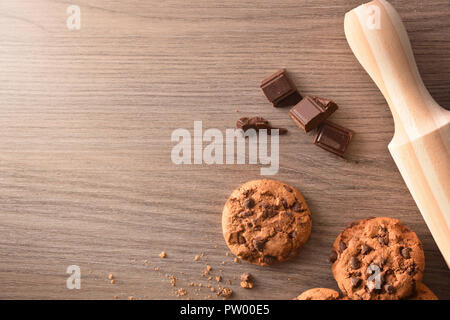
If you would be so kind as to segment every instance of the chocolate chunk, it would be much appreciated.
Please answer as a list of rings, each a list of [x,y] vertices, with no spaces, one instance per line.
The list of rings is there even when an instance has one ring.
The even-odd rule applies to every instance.
[[[229,243],[234,244],[238,243],[239,239],[239,233],[235,232],[234,232],[230,234],[228,239]]]
[[[357,277],[351,277],[351,284],[353,288],[355,288],[359,287],[360,283],[361,283],[361,279]]]
[[[321,123],[325,120],[333,113],[339,108],[333,101],[316,97],[307,96],[303,99],[295,106],[290,110],[290,116],[298,126],[306,132],[308,132],[314,129]]]
[[[343,157],[352,138],[354,133],[350,130],[326,120],[325,122],[320,125],[317,133],[314,139],[314,144],[324,149],[341,157]]]
[[[265,220],[266,219],[270,218],[276,215],[277,213],[277,211],[272,208],[268,208],[264,209],[262,216]]]
[[[250,118],[244,117],[237,120],[236,124],[236,128],[238,129],[242,129],[244,132],[250,130],[248,129],[253,129],[257,131],[264,129],[267,130],[267,134],[270,135],[272,134],[272,131],[276,129],[279,130],[279,135],[282,135],[287,134],[288,130],[284,128],[282,128],[272,127],[269,122],[263,118],[259,117],[254,117]]]
[[[381,236],[377,238],[379,239],[378,240],[380,244],[388,245],[389,241],[389,238],[386,236]]]
[[[245,117],[238,119],[236,123],[236,128],[239,129],[243,129],[241,130],[246,131],[251,128],[251,125],[249,123],[249,118]]]
[[[288,208],[288,204],[286,200],[284,199],[282,199],[281,202],[283,206],[284,209],[287,209]]]
[[[342,241],[340,241],[339,245],[340,253],[342,253],[347,247],[347,245]]]
[[[290,234],[289,232],[289,237],[293,239],[295,239],[297,237],[297,233],[294,229]]]
[[[253,208],[255,204],[254,200],[252,198],[248,198],[244,200],[244,207],[248,209]]]
[[[253,245],[258,251],[262,252],[264,248],[265,242],[267,241],[259,239],[254,239],[253,241]]]
[[[366,254],[372,250],[373,249],[369,246],[365,244],[362,246],[361,253],[361,254],[365,255]]]
[[[395,289],[392,285],[388,284],[384,285],[384,288],[385,292],[389,293],[390,294],[394,293]]]
[[[239,236],[238,240],[239,244],[245,244],[246,242],[246,240],[240,233]]]
[[[297,201],[292,205],[291,209],[295,212],[303,212],[304,210],[302,209],[302,205]]]
[[[410,254],[411,249],[409,248],[404,248],[402,249],[401,250],[401,254],[405,259],[409,259],[411,257]]]
[[[292,192],[293,191],[292,188],[288,187],[290,186],[284,185],[285,190],[289,192]]]
[[[287,101],[293,98],[301,99],[296,87],[290,79],[287,74],[285,69],[282,69],[268,77],[262,81],[260,87],[266,97],[273,105],[275,107],[285,106]],[[292,100],[294,101],[290,101],[291,105],[295,105],[298,101]]]
[[[334,263],[336,261],[338,256],[337,257],[337,253],[333,250],[330,254],[328,260],[330,263]]]
[[[275,262],[276,261],[278,260],[275,257],[267,255],[268,256],[264,256],[263,258],[263,262],[265,262],[265,263],[270,265],[271,264]]]
[[[408,274],[411,275],[415,275],[417,272],[416,268],[416,264],[414,262],[413,264],[409,266],[407,270],[408,270]]]
[[[354,256],[352,256],[350,260],[350,262],[352,269],[358,269],[361,265],[359,260]]]

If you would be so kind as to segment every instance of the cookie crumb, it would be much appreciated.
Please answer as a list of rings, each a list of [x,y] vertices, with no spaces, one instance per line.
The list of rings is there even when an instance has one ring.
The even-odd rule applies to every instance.
[[[217,282],[221,282],[222,281],[222,277],[220,276],[216,276],[216,278],[215,278]]]
[[[176,279],[173,275],[169,275],[168,277],[172,286],[176,286]]]
[[[112,297],[117,300],[119,297],[116,295],[117,296]]]
[[[181,288],[176,291],[177,296],[185,296],[187,295],[187,291],[183,288]]]
[[[240,259],[236,257],[234,259],[235,264],[236,263],[240,263]]]
[[[194,258],[194,261],[198,261],[200,257],[198,256],[200,255],[196,255]]]
[[[136,299],[132,296],[130,296],[129,295],[128,300],[134,300]]]
[[[204,274],[209,274],[212,269],[213,268],[209,265],[207,265],[205,269]]]
[[[111,284],[115,284],[115,280],[113,279],[111,279],[110,282]]]
[[[229,288],[223,288],[218,291],[217,296],[220,296],[224,298],[225,299],[229,298],[232,295],[233,291]]]
[[[249,273],[244,273],[241,275],[241,279],[240,286],[243,288],[248,289],[252,289],[253,287],[253,276]]]
[[[166,252],[164,251],[162,251],[159,255],[160,258],[166,258],[167,256]]]

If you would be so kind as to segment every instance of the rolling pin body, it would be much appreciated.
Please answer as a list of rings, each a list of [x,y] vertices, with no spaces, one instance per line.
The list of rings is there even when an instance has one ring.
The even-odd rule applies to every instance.
[[[388,103],[394,118],[395,134],[388,147],[393,158],[420,211],[449,267],[450,261],[450,112],[439,106],[433,99],[425,87],[419,73],[413,54],[407,33],[399,15],[393,7],[385,0],[376,0],[358,7],[347,13],[345,19],[345,31],[348,43],[359,61],[380,89]]]

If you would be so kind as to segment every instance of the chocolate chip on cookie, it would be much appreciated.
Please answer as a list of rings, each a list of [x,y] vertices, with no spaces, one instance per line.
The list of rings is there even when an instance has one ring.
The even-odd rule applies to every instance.
[[[333,274],[341,291],[351,299],[361,299],[390,300],[403,299],[413,294],[415,283],[421,280],[425,264],[424,254],[421,243],[416,234],[396,219],[380,217],[362,220],[352,224],[342,232],[335,240],[332,251],[335,255],[330,258]],[[362,276],[357,276],[354,272],[360,272]]]
[[[299,248],[305,244],[309,237],[311,230],[311,215],[307,205],[302,195],[298,190],[281,182],[273,180],[254,180],[246,183],[239,188],[232,192],[224,207],[222,217],[222,227],[224,238],[232,253],[240,258],[259,265],[269,265],[279,261],[287,260],[296,254]]]

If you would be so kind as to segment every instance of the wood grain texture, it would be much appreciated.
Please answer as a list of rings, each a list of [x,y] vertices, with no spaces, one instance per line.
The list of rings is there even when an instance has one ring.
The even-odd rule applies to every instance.
[[[327,259],[333,240],[348,222],[370,216],[391,216],[400,219],[417,232],[424,245],[427,264],[424,281],[441,299],[450,299],[450,274],[387,149],[393,134],[393,120],[384,98],[356,60],[346,42],[343,27],[344,14],[362,2],[354,0],[333,1],[319,0],[221,1],[199,0],[188,1],[36,0],[20,1],[2,0],[0,8],[0,299],[25,298],[99,299],[128,298],[172,299],[176,288],[185,287],[192,298],[207,298],[211,293],[203,289],[197,297],[187,283],[191,281],[209,283],[201,274],[207,262],[227,279],[246,271],[255,275],[257,283],[253,290],[240,289],[237,280],[231,284],[237,299],[289,299],[312,287],[336,287]],[[290,130],[290,134],[281,138],[279,179],[301,189],[313,213],[313,230],[309,242],[294,260],[268,268],[233,263],[221,234],[221,209],[231,191],[244,181],[260,178],[259,165],[174,165],[170,159],[172,131],[177,128],[193,129],[193,121],[202,119],[204,128],[232,128],[238,116],[261,115]],[[272,109],[258,88],[259,80],[285,66],[302,93],[334,98],[341,108],[331,119],[356,131],[345,162],[312,145],[313,136],[302,133],[289,118],[287,109]],[[448,0],[391,0],[404,20],[425,84],[440,105],[450,107],[450,6]],[[66,9],[71,3],[81,6],[82,26],[80,32],[66,29]],[[68,290],[65,286],[67,265],[80,265],[82,274],[82,290]],[[164,274],[174,274],[179,280],[176,287],[171,286]],[[106,279],[112,272],[118,281],[112,286]],[[192,260],[200,251],[207,253],[198,262]],[[165,260],[157,256],[163,249],[169,255]]]

